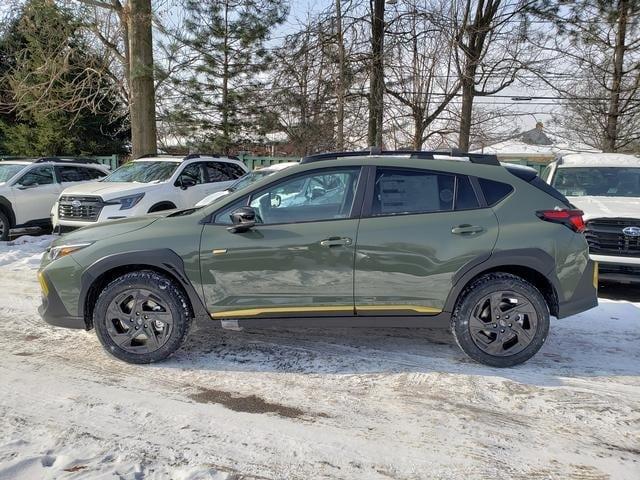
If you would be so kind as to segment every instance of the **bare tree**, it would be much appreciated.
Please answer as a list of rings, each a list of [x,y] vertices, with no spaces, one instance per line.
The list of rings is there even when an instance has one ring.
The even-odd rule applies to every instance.
[[[608,152],[622,150],[636,144],[640,137],[640,0],[580,0],[569,2],[565,0],[539,2],[537,13],[541,18],[553,23],[555,35],[546,43],[539,46],[555,55],[555,61],[548,69],[548,75],[541,75],[541,79],[563,99],[564,113],[556,117],[563,128],[575,137],[588,144]]]
[[[122,64],[127,88],[121,87],[121,93],[128,98],[131,125],[132,153],[134,158],[147,154],[154,154],[157,150],[157,140],[155,106],[155,97],[151,0],[78,0],[81,4],[96,8],[95,22],[89,24],[92,31],[100,41]],[[114,14],[118,22],[114,24]]]
[[[443,19],[445,23],[450,21],[457,48],[454,52],[461,84],[462,96],[460,115],[459,148],[465,150],[469,149],[474,99],[479,96],[495,95],[515,82],[520,72],[526,69],[533,70],[541,62],[541,54],[532,47],[528,38],[536,34],[530,29],[528,13],[535,2],[531,0],[464,0],[458,7],[453,9],[450,19]]]
[[[401,111],[408,111],[411,119],[412,147],[419,151],[425,142],[434,135],[452,133],[451,126],[443,122],[437,122],[453,98],[458,94],[461,84],[451,60],[453,46],[450,34],[441,28],[441,19],[447,8],[448,2],[441,1],[407,0],[401,5],[400,9],[395,11],[395,18],[387,28],[387,43],[386,92],[399,103]],[[437,123],[437,128],[431,128]]]

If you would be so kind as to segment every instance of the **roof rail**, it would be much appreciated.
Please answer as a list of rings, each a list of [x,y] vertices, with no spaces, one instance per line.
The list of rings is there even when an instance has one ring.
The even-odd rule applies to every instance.
[[[77,157],[39,157],[41,158],[34,159],[32,163],[45,163],[49,162],[66,163],[94,164],[100,164],[99,160],[89,158]]]
[[[367,151],[353,151],[324,153],[316,154],[304,157],[300,163],[303,164],[346,157],[379,156],[409,156],[409,158],[422,159],[437,159],[442,156],[459,157],[464,157],[469,159],[471,163],[499,166],[500,164],[496,156],[492,154],[482,154],[465,152],[457,149],[434,151],[393,150],[384,151],[374,147]]]
[[[214,154],[204,154],[192,153],[187,155],[182,159],[184,160],[182,161],[196,158],[207,157],[216,158],[220,158],[220,155]]]

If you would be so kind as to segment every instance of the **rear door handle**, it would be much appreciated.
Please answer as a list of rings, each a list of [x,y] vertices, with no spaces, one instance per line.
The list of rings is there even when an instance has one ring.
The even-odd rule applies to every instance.
[[[451,233],[460,235],[471,234],[479,233],[484,231],[484,227],[472,225],[464,224],[452,228]]]
[[[320,246],[328,248],[340,246],[348,246],[352,244],[352,239],[347,237],[331,237],[320,241]]]

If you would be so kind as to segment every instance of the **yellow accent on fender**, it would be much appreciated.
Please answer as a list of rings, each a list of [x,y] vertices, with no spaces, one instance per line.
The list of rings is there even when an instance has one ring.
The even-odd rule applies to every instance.
[[[211,313],[211,318],[221,318],[238,317],[255,316],[265,314],[292,313],[305,313],[322,312],[326,313],[335,312],[354,312],[354,306],[309,306],[305,307],[301,306],[299,307],[270,307],[247,309],[233,310],[229,310]],[[357,307],[359,311],[397,311],[410,310],[418,313],[433,314],[441,313],[441,310],[436,308],[413,305],[372,305],[370,306]]]
[[[599,270],[599,264],[598,262],[594,262],[593,281],[593,285],[596,290],[598,290]]]
[[[43,293],[47,297],[49,293],[49,289],[44,276],[42,272],[38,272],[37,276]]]

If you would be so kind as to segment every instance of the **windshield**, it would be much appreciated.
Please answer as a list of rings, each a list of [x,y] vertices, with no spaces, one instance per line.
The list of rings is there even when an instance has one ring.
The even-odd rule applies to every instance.
[[[552,185],[566,196],[598,196],[621,197],[640,197],[640,167],[582,167],[578,168],[558,168]]]
[[[17,164],[6,164],[0,163],[0,184],[9,180],[19,172],[26,167],[25,165]]]
[[[233,184],[229,188],[229,190],[236,191],[245,187],[267,176],[276,172],[272,170],[257,170],[248,173],[240,178]]]
[[[123,165],[102,180],[104,182],[135,182],[142,183],[161,182],[169,179],[178,166],[179,162],[155,161],[145,161],[141,162],[130,162]]]

